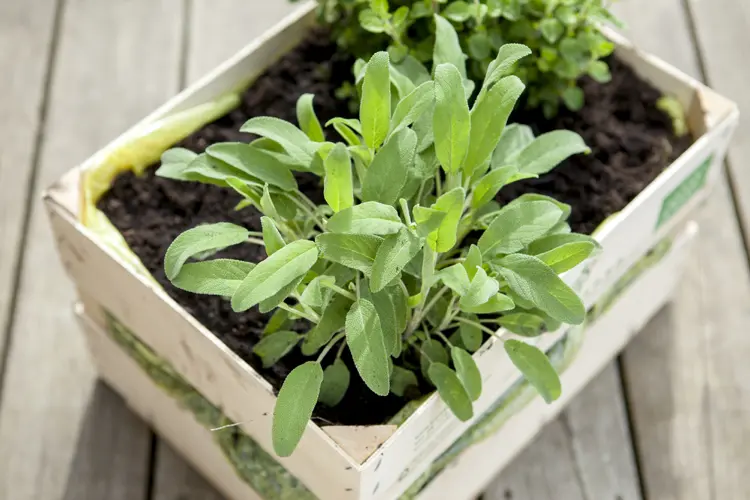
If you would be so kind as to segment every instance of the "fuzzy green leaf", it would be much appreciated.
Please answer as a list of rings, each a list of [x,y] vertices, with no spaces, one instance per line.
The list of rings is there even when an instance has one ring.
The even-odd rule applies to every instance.
[[[416,88],[403,98],[397,105],[391,118],[389,137],[418,120],[433,105],[435,96],[434,86],[434,82],[428,81]]]
[[[447,405],[458,419],[462,421],[467,421],[473,417],[473,411],[471,399],[466,389],[456,373],[443,363],[433,363],[429,368],[428,372],[431,380],[436,387],[441,398]]]
[[[550,403],[559,397],[562,389],[559,377],[545,354],[537,348],[521,341],[511,339],[504,342],[504,347],[509,357],[513,363],[536,389],[547,403]]]
[[[286,378],[278,395],[273,415],[272,434],[274,450],[278,456],[285,457],[291,455],[299,442],[312,415],[313,410],[317,402],[324,375],[323,370],[319,363],[310,361],[295,368]]]
[[[335,281],[334,277],[325,275],[320,276],[317,276],[308,284],[300,297],[302,303],[314,308],[321,308],[326,305],[334,292],[325,285],[335,285]]]
[[[362,184],[362,200],[367,201],[376,201],[388,205],[392,205],[397,202],[407,181],[407,172],[413,167],[416,151],[417,137],[415,132],[410,129],[403,129],[402,131],[391,137],[377,153],[368,169]]]
[[[531,54],[531,50],[523,44],[510,43],[502,45],[498,51],[496,58],[489,65],[482,87],[479,97],[490,89],[495,83],[499,81],[511,71],[517,61]]]
[[[293,331],[284,331],[282,330],[263,337],[253,348],[253,353],[260,357],[264,368],[269,368],[275,364],[296,346],[301,338],[301,335]]]
[[[383,396],[388,395],[390,388],[389,354],[386,350],[380,320],[373,304],[365,299],[359,299],[352,307],[347,315],[345,328],[347,341],[353,359],[361,378],[370,389],[378,395]]]
[[[533,255],[538,255],[555,249],[566,244],[582,242],[589,242],[599,248],[599,244],[595,239],[587,235],[575,233],[563,233],[561,234],[551,234],[537,240],[536,240],[528,246],[526,253]]]
[[[355,119],[333,118],[326,123],[326,126],[334,125],[332,126],[350,146],[357,146],[362,144],[362,142],[357,134],[361,134],[361,125],[359,121]]]
[[[433,56],[433,67],[436,68],[442,64],[446,63],[454,66],[459,72],[461,79],[465,79],[467,75],[466,70],[466,58],[460,45],[459,39],[455,29],[449,21],[439,15],[435,15],[434,18],[436,25],[436,32]],[[465,95],[462,90],[462,96],[465,101]]]
[[[335,213],[352,206],[354,202],[352,178],[351,161],[348,150],[342,143],[338,143],[328,155],[324,161],[325,176],[324,183],[324,196],[326,201]]]
[[[458,0],[450,3],[443,9],[442,14],[446,18],[456,22],[463,22],[467,20],[471,17],[471,11],[468,4],[462,0]]]
[[[384,239],[375,235],[325,233],[317,236],[315,241],[323,257],[329,261],[336,262],[350,268],[361,271],[369,276],[378,250]]]
[[[246,241],[249,235],[248,231],[240,226],[228,223],[218,223],[198,226],[181,233],[172,243],[167,250],[165,256],[165,272],[168,279],[173,280],[179,273],[184,264],[192,257],[210,251],[217,251]]]
[[[417,231],[420,236],[425,237],[438,229],[445,218],[447,214],[444,212],[430,208],[415,206],[413,210],[413,214],[414,220],[417,225]]]
[[[318,142],[325,142],[325,137],[322,127],[315,113],[313,104],[314,94],[302,94],[298,100],[296,106],[296,111],[298,123],[303,132],[313,141]]]
[[[456,264],[441,270],[437,273],[437,277],[447,286],[458,295],[462,296],[468,293],[471,283],[471,282],[466,269],[462,264]]]
[[[466,293],[461,298],[459,302],[461,308],[474,308],[486,303],[499,292],[499,283],[495,279],[488,276],[484,269],[478,268],[476,273]]]
[[[536,255],[539,259],[551,268],[556,273],[560,274],[572,269],[585,260],[596,250],[598,245],[592,241],[581,241],[567,243],[548,251]]]
[[[396,234],[387,236],[378,249],[372,268],[372,276],[370,282],[370,291],[377,292],[381,290],[399,276],[404,267],[415,257],[422,247],[423,241],[414,235],[409,230],[404,227]]]
[[[456,372],[472,401],[476,401],[480,397],[482,388],[482,381],[480,372],[473,358],[469,353],[462,349],[454,346],[451,350],[451,355]]]
[[[482,266],[483,261],[480,249],[476,245],[472,244],[463,263],[468,275],[469,279],[473,279],[478,270],[477,268]]]
[[[255,117],[248,120],[239,131],[258,135],[276,142],[289,156],[294,164],[309,168],[313,155],[317,150],[320,145],[310,140],[306,134],[292,124],[280,119],[272,117]]]
[[[463,168],[467,176],[471,175],[479,165],[485,162],[490,158],[498,143],[505,127],[509,116],[525,87],[519,78],[515,76],[510,76],[502,79],[489,90],[481,99],[476,102],[471,111],[471,122],[470,147]]]
[[[572,211],[572,207],[553,198],[548,196],[536,193],[525,193],[520,196],[509,203],[508,206],[536,201],[544,201],[555,204],[562,212],[560,222],[566,221]],[[549,233],[553,233],[551,229]]]
[[[498,293],[485,303],[474,307],[461,307],[464,312],[476,314],[491,314],[511,310],[515,307],[514,301],[509,297],[501,293]]]
[[[341,359],[337,359],[324,370],[324,376],[320,392],[319,399],[322,404],[330,407],[334,407],[338,405],[344,397],[348,388],[350,381],[350,373],[345,363]]]
[[[393,286],[387,287],[380,291],[375,293],[371,292],[366,287],[362,292],[362,296],[371,302],[374,306],[379,317],[383,334],[386,351],[390,354],[394,354],[399,347],[399,337],[406,327],[408,311],[408,298],[403,288],[398,284]]]
[[[423,342],[420,347],[420,365],[423,376],[429,380],[429,367],[434,364],[438,363],[447,365],[449,361],[449,356],[444,346],[438,341],[430,338]]]
[[[471,204],[473,209],[477,210],[490,201],[493,200],[501,188],[510,183],[510,181],[519,178],[530,177],[530,174],[520,174],[514,165],[507,165],[502,167],[495,169],[483,176],[475,186]]]
[[[442,64],[435,69],[435,108],[433,116],[433,125],[435,149],[439,160],[444,170],[448,173],[456,173],[460,171],[463,165],[469,149],[469,141],[471,130],[471,118],[463,87],[462,78],[456,67],[450,64]]]
[[[311,356],[330,341],[335,332],[343,328],[345,324],[346,315],[353,302],[342,295],[335,294],[322,313],[319,323],[312,329],[307,334],[301,347],[302,353],[306,356]]]
[[[545,320],[541,317],[533,314],[522,312],[502,316],[498,321],[501,326],[513,333],[526,337],[536,337],[543,333],[543,329],[545,325]]]
[[[526,202],[509,204],[500,211],[488,228],[479,239],[478,244],[483,256],[490,257],[497,254],[507,254],[519,251],[533,241],[545,235],[560,219],[563,213],[554,203],[543,201],[528,201]]]
[[[330,218],[326,227],[328,231],[335,233],[385,235],[397,233],[404,226],[399,217],[397,210],[392,206],[373,201],[359,204],[341,211]]]
[[[579,135],[574,132],[565,130],[557,130],[543,134],[538,137],[521,151],[516,159],[519,171],[523,173],[539,175],[547,173],[564,160],[575,154],[591,152]]]
[[[263,239],[267,255],[269,256],[282,248],[286,245],[283,238],[272,219],[264,215],[261,220]]]
[[[197,294],[215,295],[227,297],[231,297],[244,279],[256,264],[232,259],[215,259],[215,260],[185,264],[181,269],[178,275],[171,280],[172,284],[177,288]]]
[[[298,240],[290,243],[257,265],[248,275],[232,297],[232,309],[236,312],[244,311],[263,301],[272,297],[293,282],[308,272],[318,259],[318,249],[313,241]]]
[[[492,157],[491,164],[493,169],[505,166],[509,164],[513,164],[519,153],[530,144],[534,141],[534,135],[532,130],[528,125],[514,124],[510,124],[504,130],[497,145]]]
[[[536,257],[522,254],[515,254],[506,257],[499,261],[500,266],[498,270],[509,286],[519,297],[530,302],[535,306],[553,318],[568,324],[581,324],[585,317],[585,308],[581,300],[571,288],[548,266]]]
[[[390,383],[391,383],[391,392],[397,396],[404,397],[408,388],[413,387],[418,388],[419,383],[415,374],[409,370],[396,365],[394,365]]]
[[[269,335],[275,332],[288,328],[293,322],[288,311],[281,309],[276,309],[268,321],[263,331],[263,336]]]
[[[372,56],[366,67],[362,89],[362,97],[360,111],[360,119],[363,135],[367,146],[372,149],[378,148],[386,138],[390,124],[391,110],[391,91],[389,58],[387,52],[378,52]]]
[[[427,240],[430,247],[435,251],[439,253],[445,252],[451,249],[456,243],[458,226],[462,214],[465,195],[463,188],[455,188],[441,196],[431,208],[445,213],[446,215],[437,230],[434,231],[428,235]]]
[[[461,341],[468,351],[475,352],[481,347],[483,336],[482,331],[478,326],[461,322],[459,330]],[[475,316],[473,319],[476,320]]]

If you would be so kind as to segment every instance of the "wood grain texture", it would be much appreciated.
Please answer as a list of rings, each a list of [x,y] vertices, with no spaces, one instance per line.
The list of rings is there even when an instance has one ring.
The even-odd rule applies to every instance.
[[[59,263],[41,202],[34,200],[23,261],[11,345],[0,407],[0,498],[18,500],[92,499],[135,500],[146,498],[150,433],[112,394],[96,386],[94,373],[72,313],[73,291]],[[43,131],[35,194],[146,114],[177,90],[176,68],[178,63],[182,1],[178,0],[131,0],[127,2],[102,2],[98,0],[65,0],[55,63],[51,70],[50,105]]]
[[[3,357],[20,254],[20,244],[27,215],[29,190],[36,158],[35,154],[44,100],[45,86],[52,47],[52,43],[58,0],[30,0],[26,2],[0,2],[0,75],[0,136],[2,143],[0,150],[0,233],[4,241],[0,248],[0,361]]]
[[[697,40],[705,73],[704,78],[709,85],[720,93],[736,102],[741,110],[739,126],[728,153],[729,170],[731,174],[732,186],[740,212],[739,216],[746,235],[750,233],[750,171],[747,167],[747,160],[750,156],[750,113],[750,93],[747,86],[750,81],[750,67],[747,63],[746,51],[750,45],[750,3],[736,0],[686,0],[691,12]],[[750,241],[745,242],[750,252]]]
[[[750,430],[747,425],[750,408],[749,366],[750,344],[746,333],[750,318],[750,288],[747,260],[728,184],[722,180],[700,214],[701,233],[697,250],[688,263],[683,284],[670,309],[656,317],[625,352],[623,365],[646,496],[650,498],[683,500],[745,498],[750,488],[750,456],[746,453],[750,443]],[[702,36],[703,59],[715,70],[713,82],[717,88],[741,93],[737,82],[747,70],[741,62],[739,36],[747,38],[748,8],[740,2],[696,2],[691,3],[696,16],[693,20]],[[690,74],[700,76],[687,16],[680,1],[654,2],[647,0],[629,0],[630,17],[631,37],[642,47],[663,57]],[[737,145],[747,141],[747,127],[743,127],[735,139],[734,160],[739,152]],[[651,25],[640,25],[642,17],[655,9],[659,16]],[[749,200],[740,196],[740,207]],[[719,48],[728,52],[717,53]]]
[[[154,474],[153,492],[150,500],[222,500],[223,498],[204,478],[189,465],[164,441],[159,441],[156,456],[156,466]]]

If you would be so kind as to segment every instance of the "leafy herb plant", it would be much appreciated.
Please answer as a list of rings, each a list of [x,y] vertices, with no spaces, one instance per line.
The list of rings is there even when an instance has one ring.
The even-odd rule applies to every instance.
[[[386,52],[377,52],[360,70],[361,107],[358,119],[335,118],[327,124],[340,134],[342,142],[327,142],[309,94],[298,99],[298,126],[272,117],[251,118],[241,129],[261,137],[250,143],[218,143],[199,155],[180,148],[165,152],[158,175],[175,179],[213,183],[234,189],[245,198],[238,208],[250,206],[262,213],[262,232],[224,223],[198,226],[179,235],[165,255],[165,273],[176,287],[193,292],[228,297],[235,312],[255,307],[272,314],[262,339],[253,350],[268,367],[297,347],[310,360],[293,369],[280,390],[273,418],[273,442],[277,455],[292,454],[317,404],[335,406],[343,399],[352,376],[359,376],[376,395],[403,395],[421,379],[430,383],[460,420],[469,420],[483,388],[480,372],[471,354],[502,326],[521,337],[535,337],[564,323],[581,324],[586,313],[580,298],[557,276],[586,259],[598,246],[591,237],[572,233],[566,221],[571,207],[544,196],[527,194],[502,207],[493,198],[504,185],[544,174],[570,155],[588,151],[580,137],[569,131],[554,131],[535,138],[528,127],[505,124],[525,85],[509,72],[515,62],[529,55],[530,49],[517,43],[501,46],[471,108],[468,103],[465,60],[454,34],[436,42],[434,76],[422,70],[407,73],[396,68]],[[548,402],[559,397],[560,380],[543,352],[523,340],[500,338],[511,360]],[[258,263],[210,257],[220,250],[236,244],[264,245],[268,258]],[[317,205],[298,189],[294,172],[317,175],[322,181],[325,204]],[[305,334],[290,330],[290,323],[301,320],[310,324]],[[352,374],[341,356],[348,348],[357,373]]]
[[[387,47],[394,63],[413,57],[421,63],[432,62],[434,39],[446,35],[440,24],[433,28],[433,16],[438,13],[456,28],[462,47],[469,57],[469,78],[481,82],[499,47],[507,43],[523,43],[531,49],[531,54],[521,62],[515,74],[529,87],[528,104],[533,107],[541,106],[548,117],[555,114],[561,102],[570,109],[578,111],[584,104],[583,92],[575,82],[585,74],[602,83],[610,80],[609,66],[602,59],[613,51],[614,45],[602,35],[597,27],[600,22],[620,23],[607,9],[607,0],[389,0],[320,0],[319,15],[322,22],[329,25],[339,46],[358,57],[367,58],[375,52]]]

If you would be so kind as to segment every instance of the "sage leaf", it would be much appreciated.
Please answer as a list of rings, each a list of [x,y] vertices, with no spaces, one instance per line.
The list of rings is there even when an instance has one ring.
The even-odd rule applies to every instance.
[[[438,228],[427,236],[427,242],[433,250],[439,253],[445,252],[451,249],[456,243],[458,226],[463,210],[465,195],[463,188],[454,188],[454,189],[442,195],[431,208],[445,213],[446,215]]]
[[[441,270],[437,273],[438,278],[448,287],[458,295],[462,296],[468,293],[471,283],[471,281],[465,267],[461,264],[456,264]]]
[[[372,201],[362,203],[340,211],[332,216],[328,221],[326,229],[334,233],[357,234],[386,235],[396,233],[404,226],[399,217],[397,210],[392,206]]]
[[[414,163],[417,139],[416,133],[410,129],[404,129],[397,134],[391,137],[377,153],[367,171],[362,184],[362,200],[367,201],[375,201],[389,205],[396,203],[407,182],[407,172]]]
[[[358,146],[362,144],[362,142],[357,134],[361,134],[361,125],[358,120],[353,119],[333,118],[326,123],[326,127],[332,125],[339,135],[351,146]]]
[[[302,336],[296,332],[282,330],[263,337],[253,348],[253,353],[260,357],[264,368],[268,368],[274,365],[297,345]]]
[[[304,94],[299,97],[296,106],[296,111],[298,123],[303,132],[313,141],[318,142],[324,142],[325,140],[323,129],[315,113],[313,104],[314,94]]]
[[[467,77],[466,68],[466,58],[461,47],[458,35],[449,21],[438,15],[434,16],[436,29],[434,50],[433,53],[433,67],[436,68],[445,63],[455,66],[458,71],[461,78],[464,79]],[[466,98],[462,91],[462,96],[465,100]]]
[[[432,363],[429,368],[429,373],[430,379],[436,387],[441,398],[447,405],[455,416],[462,421],[469,421],[473,416],[473,410],[471,400],[469,394],[456,373],[443,363]]]
[[[500,189],[511,182],[514,179],[533,177],[528,174],[520,174],[514,165],[508,165],[490,171],[479,180],[474,188],[474,192],[471,203],[472,208],[476,210],[495,198]]]
[[[323,257],[329,261],[336,262],[350,268],[361,271],[368,276],[371,274],[372,268],[378,250],[384,239],[375,235],[324,233],[317,236],[315,241]]]
[[[437,363],[447,365],[449,361],[449,357],[447,351],[439,341],[429,338],[421,344],[420,357],[420,365],[423,376],[429,381],[430,380],[429,371],[430,366]]]
[[[232,259],[217,259],[209,261],[184,264],[178,275],[171,280],[172,284],[177,288],[194,293],[201,294],[231,297],[240,284],[256,264]]]
[[[276,309],[268,321],[263,331],[263,336],[269,335],[275,332],[288,328],[292,323],[289,312],[283,309]]]
[[[326,201],[333,211],[337,212],[350,207],[354,204],[351,163],[351,161],[348,150],[342,143],[338,143],[328,155],[324,161],[325,176],[324,181],[324,196]]]
[[[306,334],[305,339],[301,347],[302,353],[306,356],[311,356],[330,341],[334,333],[344,328],[346,316],[353,302],[342,295],[335,294],[332,298],[328,305],[323,311],[319,323]]]
[[[502,78],[507,75],[514,66],[517,61],[531,54],[531,50],[523,44],[510,43],[502,45],[498,51],[496,58],[490,64],[487,70],[485,78],[478,99],[481,98],[483,93],[488,91],[492,86]]]
[[[314,308],[323,308],[328,302],[334,292],[325,285],[335,285],[335,280],[333,276],[321,275],[316,277],[307,285],[300,298],[302,303]]]
[[[165,255],[165,273],[168,279],[172,280],[179,274],[182,267],[190,258],[202,253],[212,251],[217,251],[246,241],[249,235],[248,231],[240,226],[228,223],[218,223],[198,226],[181,233],[168,248]]]
[[[348,388],[350,381],[350,373],[345,363],[341,359],[337,359],[324,370],[324,377],[320,391],[319,400],[323,405],[330,407],[334,407],[338,405],[344,397]]]
[[[305,276],[306,275],[302,274],[280,289],[275,293],[269,297],[260,301],[258,305],[259,311],[264,314],[271,312],[293,292],[297,290]]]
[[[272,219],[264,215],[261,220],[263,240],[268,257],[286,245],[282,236]]]
[[[421,282],[420,289],[420,293],[421,297],[426,297],[435,280],[435,265],[437,258],[436,254],[428,244],[423,247],[423,253],[420,271]]]
[[[560,379],[554,368],[545,354],[537,348],[521,341],[511,339],[505,341],[504,346],[507,353],[512,362],[521,372],[529,382],[539,393],[548,404],[559,398],[562,389]]]
[[[596,250],[597,246],[593,241],[580,241],[567,243],[546,252],[537,255],[535,256],[551,268],[555,273],[560,274],[572,269],[585,260]]]
[[[467,308],[477,307],[487,302],[499,292],[499,283],[495,279],[488,276],[484,269],[478,268],[476,273],[466,293],[461,298],[459,303],[462,308]]]
[[[399,337],[406,328],[408,312],[408,298],[403,288],[399,284],[390,286],[378,292],[370,292],[368,288],[363,289],[363,297],[370,301],[374,306],[380,320],[386,350],[389,354],[393,355],[400,346]]]
[[[542,238],[536,240],[529,245],[526,252],[532,255],[537,255],[545,253],[567,244],[583,242],[589,242],[599,249],[599,243],[593,238],[587,235],[574,233],[562,233],[560,234],[549,234]]]
[[[463,168],[468,177],[483,163],[490,159],[499,141],[507,122],[509,116],[525,87],[519,78],[515,76],[510,76],[502,79],[489,90],[481,99],[477,100],[471,112],[470,145]]]
[[[584,153],[588,154],[590,150],[579,135],[574,132],[566,130],[556,130],[539,136],[519,153],[515,161],[521,173],[540,175],[548,172],[564,160],[575,154]]]
[[[483,256],[488,257],[498,254],[508,254],[520,251],[530,243],[546,234],[560,219],[563,213],[556,204],[546,201],[528,201],[524,202],[509,204],[501,210],[480,238],[478,244]]]
[[[461,170],[468,152],[471,127],[471,118],[462,83],[462,78],[456,67],[450,64],[440,64],[435,71],[435,107],[433,117],[434,140],[437,157],[446,173],[455,174]]]
[[[570,215],[572,211],[572,207],[553,198],[548,196],[536,193],[525,193],[520,196],[509,203],[508,206],[518,204],[535,201],[544,201],[555,204],[562,212],[560,220],[562,222],[566,220]]]
[[[534,134],[531,128],[527,125],[515,124],[510,124],[504,130],[493,154],[491,162],[491,168],[495,169],[510,164],[515,164],[515,160],[520,152],[530,144],[534,139]]]
[[[391,91],[389,58],[387,52],[376,52],[367,64],[362,87],[362,96],[360,110],[360,119],[364,139],[367,146],[372,149],[378,148],[386,138],[390,124],[391,110]]]
[[[515,254],[504,257],[499,263],[502,267],[498,269],[510,288],[521,298],[529,301],[535,306],[553,318],[568,324],[581,324],[585,317],[585,308],[581,300],[571,288],[548,266],[536,257],[522,254]]]
[[[472,244],[463,263],[463,265],[467,272],[469,280],[472,280],[477,272],[478,268],[482,266],[482,257],[480,249],[476,245]]]
[[[396,234],[387,236],[378,249],[372,268],[372,275],[370,281],[370,289],[374,292],[378,292],[395,279],[400,276],[402,270],[416,255],[422,247],[422,240],[413,234],[404,227]]]
[[[468,351],[475,352],[482,346],[483,335],[482,331],[478,326],[462,322],[459,327],[459,332],[461,341]],[[472,321],[476,321],[476,317],[471,317]]]
[[[291,455],[298,444],[312,415],[313,410],[317,402],[324,375],[323,370],[318,362],[309,361],[293,369],[286,378],[278,395],[273,415],[272,430],[272,439],[275,453],[279,456],[284,457]]]
[[[248,144],[227,142],[214,144],[206,148],[206,154],[210,157],[223,162],[256,178],[263,182],[287,191],[297,190],[297,183],[291,171],[273,156],[265,151]]]
[[[417,226],[417,232],[421,237],[425,237],[439,228],[447,214],[444,212],[430,208],[418,206],[414,206],[413,213],[414,220]]]
[[[250,272],[232,297],[231,305],[234,312],[242,312],[273,296],[290,284],[307,273],[317,260],[318,256],[318,250],[314,242],[305,240],[297,240],[288,244],[260,263]]]
[[[456,372],[463,385],[472,401],[476,401],[480,397],[482,388],[482,381],[480,372],[473,358],[469,353],[462,349],[454,346],[451,350],[451,355]]]
[[[293,164],[308,168],[319,145],[310,140],[306,134],[292,124],[280,119],[273,117],[254,117],[249,120],[241,127],[240,131],[257,135],[271,140],[277,143],[289,156]]]
[[[390,125],[389,136],[393,136],[401,130],[416,122],[422,115],[432,107],[435,98],[433,81],[428,81],[413,90],[398,103],[390,120]]]
[[[501,293],[498,293],[486,302],[477,306],[466,306],[461,308],[464,312],[476,314],[491,314],[511,310],[516,306],[513,300],[508,296]]]
[[[390,385],[389,355],[386,351],[380,320],[373,304],[365,299],[360,298],[352,307],[347,314],[345,327],[347,342],[360,377],[370,389],[378,395],[383,396],[389,395]]]
[[[499,317],[498,323],[510,332],[526,337],[536,337],[542,334],[544,330],[545,322],[544,318],[533,314],[522,312],[510,314]]]
[[[410,370],[394,365],[390,381],[391,386],[390,391],[397,396],[404,397],[409,387],[413,387],[418,388],[419,383],[415,374]]]

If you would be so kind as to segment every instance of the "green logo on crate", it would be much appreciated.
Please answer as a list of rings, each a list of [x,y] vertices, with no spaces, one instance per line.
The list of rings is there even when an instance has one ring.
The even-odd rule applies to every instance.
[[[656,228],[658,228],[666,222],[687,203],[690,198],[705,185],[707,174],[713,160],[713,155],[711,155],[698,167],[671,192],[663,201]]]

